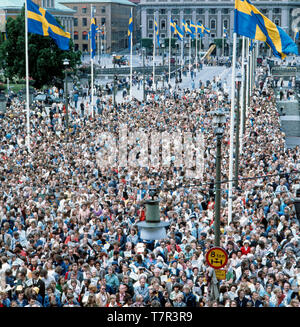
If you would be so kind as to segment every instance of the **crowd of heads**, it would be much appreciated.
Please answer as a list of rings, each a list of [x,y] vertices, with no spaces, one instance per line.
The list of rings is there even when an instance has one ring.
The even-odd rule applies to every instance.
[[[256,82],[247,112],[239,163],[239,182],[233,189],[232,221],[228,221],[228,195],[230,99],[221,82],[215,79],[212,83],[193,90],[170,90],[149,96],[145,102],[136,99],[113,106],[111,96],[100,96],[94,114],[71,103],[67,128],[63,104],[53,104],[51,108],[39,103],[32,106],[30,118],[30,150],[26,141],[26,111],[24,103],[14,99],[5,114],[1,116],[0,213],[0,271],[1,277],[0,306],[13,307],[66,307],[70,306],[121,307],[200,307],[217,306],[260,307],[299,306],[299,283],[300,263],[299,226],[292,200],[299,185],[300,155],[299,147],[286,148],[276,103],[276,97],[268,67],[262,67],[257,69]],[[121,167],[116,160],[109,166],[103,164],[109,146],[103,137],[107,132],[113,135],[117,143],[124,143],[120,136],[120,126],[125,126],[128,133],[141,130],[150,138],[154,133],[202,133],[204,146],[202,175],[195,178],[187,177],[187,170],[196,168],[175,164],[176,152],[171,146],[169,166],[162,161],[158,166],[145,165],[141,153],[137,150],[130,165]],[[206,263],[205,254],[215,243],[214,221],[216,142],[211,113],[220,106],[227,112],[227,120],[222,138],[221,185],[221,229],[220,246],[228,252],[225,280],[217,280],[214,270]],[[160,219],[169,223],[166,239],[153,241],[141,239],[137,223],[144,220],[146,213],[144,201],[150,197],[149,189],[157,189],[160,202]],[[119,149],[119,155],[138,146],[138,139],[135,144]],[[162,157],[162,147],[159,146],[158,158]]]

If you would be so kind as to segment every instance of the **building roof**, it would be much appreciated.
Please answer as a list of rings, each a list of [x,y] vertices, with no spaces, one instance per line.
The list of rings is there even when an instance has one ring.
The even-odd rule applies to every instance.
[[[136,6],[134,3],[128,0],[59,0],[60,3],[65,4],[79,3],[83,4],[94,3],[112,3],[125,5]]]
[[[0,9],[12,9],[21,10],[25,2],[24,0],[0,0]],[[55,0],[55,8],[48,8],[52,11],[68,12],[69,13],[74,12],[74,10],[63,5],[59,0]]]

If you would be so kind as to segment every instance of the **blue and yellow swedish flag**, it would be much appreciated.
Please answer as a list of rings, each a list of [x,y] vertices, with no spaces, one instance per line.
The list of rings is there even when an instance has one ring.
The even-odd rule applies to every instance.
[[[180,27],[174,22],[172,18],[171,19],[170,23],[171,29],[171,30],[178,39],[182,41],[184,36],[184,34]]]
[[[289,36],[278,26],[262,14],[260,12],[249,0],[235,0],[234,21],[234,32],[240,35],[253,39],[265,42],[272,50],[275,56],[283,59],[286,55],[291,54],[298,54],[297,46]]]
[[[299,31],[294,32],[296,33],[295,36],[295,40],[298,40],[299,38]]]
[[[129,50],[131,47],[131,41],[133,30],[133,22],[132,13],[130,13],[128,28],[128,38]]]
[[[201,30],[200,31],[200,35],[202,36],[205,34],[203,33],[208,34],[210,33],[210,29],[206,28],[204,25],[199,22],[197,24],[197,29]]]
[[[30,0],[27,0],[28,22],[28,32],[44,36],[50,36],[61,50],[69,50],[70,33],[64,31],[62,27],[52,15],[43,8],[38,6]]]
[[[94,58],[96,54],[96,32],[97,34],[96,28],[96,24],[95,19],[93,16],[91,19],[90,31],[89,35],[91,42],[91,58]]]
[[[159,35],[158,26],[158,25],[155,19],[154,20],[155,35],[157,40],[158,47],[160,47]]]
[[[182,23],[182,24],[184,28],[185,33],[189,34],[194,40],[194,38],[195,36],[190,27],[185,21],[183,18]]]
[[[197,28],[198,30],[197,25],[198,24],[194,24],[192,20],[191,19],[190,28],[193,34],[197,34]]]

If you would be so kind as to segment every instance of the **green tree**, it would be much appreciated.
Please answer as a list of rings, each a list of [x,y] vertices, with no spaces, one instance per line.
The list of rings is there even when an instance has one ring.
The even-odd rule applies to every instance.
[[[40,88],[45,85],[51,85],[53,81],[61,81],[64,77],[64,70],[63,59],[67,58],[70,62],[68,67],[75,72],[77,66],[81,61],[81,52],[74,52],[74,45],[71,39],[70,44],[70,50],[66,51],[61,50],[50,37],[46,37],[35,34],[29,33],[28,38],[29,68],[29,74],[31,79],[33,79],[33,86]],[[11,79],[16,76],[21,79],[24,79],[26,75],[25,58],[25,17],[24,6],[20,15],[16,19],[8,18],[6,27],[7,33],[7,38],[0,46],[0,65],[4,70],[5,76]]]

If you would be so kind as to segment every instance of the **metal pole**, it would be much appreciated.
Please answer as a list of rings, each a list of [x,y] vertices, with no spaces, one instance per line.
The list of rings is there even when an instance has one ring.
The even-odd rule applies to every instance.
[[[247,117],[249,102],[249,87],[250,89],[249,82],[250,68],[249,51],[249,38],[247,38],[247,44],[246,49],[247,49],[246,53],[247,63],[247,70],[246,87],[246,106],[245,110],[246,108],[246,116]]]
[[[241,84],[242,92],[240,92],[241,94],[241,98],[239,99],[241,104],[241,115],[240,130],[239,135],[240,133],[240,151],[242,151],[243,145],[242,147],[243,141],[242,143],[243,136],[243,132],[244,132],[243,128],[244,124],[244,117],[243,113],[245,109],[244,104],[244,100],[243,98],[245,86],[245,36],[243,36],[242,39],[242,59],[241,76],[242,80]]]
[[[130,100],[132,100],[132,72],[133,66],[132,67],[133,63],[132,62],[133,58],[132,60],[133,48],[132,50],[133,46],[133,33],[131,33],[130,44],[131,42],[130,47]],[[131,17],[133,17],[132,14],[132,7],[131,10]]]
[[[237,94],[237,98],[236,117],[236,142],[235,147],[236,145],[235,152],[235,186],[237,189],[238,185],[239,165],[239,142],[240,122],[240,107],[239,109],[240,101],[240,82],[238,82]]]
[[[220,246],[220,220],[221,200],[221,141],[222,137],[221,135],[217,135],[217,144],[216,165],[216,173],[215,194],[215,217],[214,222],[215,242],[215,246]]]
[[[233,180],[232,182],[233,176],[233,154],[234,132],[234,121],[235,99],[235,86],[236,64],[236,51],[237,45],[236,47],[237,39],[237,34],[233,32],[233,54],[231,78],[232,78],[231,83],[231,103],[230,124],[230,142],[229,157],[229,179],[228,200],[228,225],[232,220],[232,194]]]
[[[155,58],[156,44],[155,35],[156,37],[155,32],[155,26],[153,26],[153,89],[156,90],[155,77]]]
[[[115,60],[114,62],[114,66],[113,64],[114,70],[114,76],[113,91],[113,104],[115,108],[116,102],[116,81],[115,66]]]
[[[197,26],[196,29],[196,47],[195,51],[196,55],[196,63],[195,61],[196,67],[197,72],[198,70],[198,58],[197,47],[198,39]]]
[[[169,84],[170,84],[170,80],[171,80],[170,76],[171,72],[171,24],[169,24],[169,63],[168,61],[169,67],[169,73],[168,78],[169,76],[168,83]]]
[[[28,48],[28,17],[27,0],[25,2],[25,50],[26,71],[26,107],[27,127],[27,147],[29,154],[30,152],[30,117],[29,98],[29,67]]]
[[[189,35],[189,74],[191,71],[191,38]]]
[[[66,121],[67,137],[67,141],[69,137],[69,126],[68,109],[68,98],[67,91],[68,93],[67,86],[67,69],[65,69],[65,115]]]
[[[145,53],[144,49],[142,49],[143,59],[143,99],[144,103],[146,99],[145,92],[145,58],[144,51]]]

